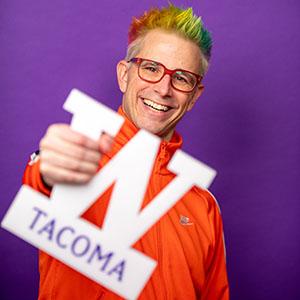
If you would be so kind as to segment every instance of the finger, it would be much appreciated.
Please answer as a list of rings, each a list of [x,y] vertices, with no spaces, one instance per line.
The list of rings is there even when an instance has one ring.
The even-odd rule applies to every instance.
[[[99,139],[99,141],[98,145],[99,149],[102,153],[106,153],[110,151],[112,149],[112,145],[114,140],[113,139],[109,134],[105,133],[103,133]]]
[[[70,157],[74,159],[77,159],[90,162],[93,163],[98,163],[101,157],[101,153],[97,150],[91,150],[87,148],[74,144],[65,140],[63,140],[55,136],[51,136],[46,138],[46,137],[41,141],[40,146],[41,152],[48,150]]]
[[[98,149],[98,142],[80,133],[73,130],[69,125],[65,124],[57,124],[50,126],[48,130],[47,135],[60,137],[62,139],[70,143],[72,143],[89,149],[97,151]]]
[[[76,159],[72,158],[74,157],[64,155],[50,150],[46,150],[48,151],[41,151],[40,156],[42,161],[46,163],[51,164],[57,167],[66,169],[72,171],[90,174],[90,175],[94,175],[97,171],[99,166],[98,162],[94,163],[87,161]]]
[[[81,184],[87,183],[92,177],[93,176],[89,174],[76,172],[62,168],[46,163],[41,163],[40,166],[40,171],[46,183],[47,182],[48,182],[52,185],[59,183]]]

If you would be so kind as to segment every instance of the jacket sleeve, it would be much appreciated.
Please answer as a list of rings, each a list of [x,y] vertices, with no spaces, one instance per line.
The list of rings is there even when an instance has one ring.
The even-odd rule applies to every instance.
[[[37,158],[33,161],[34,160],[29,161],[26,167],[23,177],[23,184],[29,185],[31,187],[37,191],[38,191],[49,197],[51,192],[51,189],[47,186],[46,186],[41,177],[40,170],[40,163],[38,155]]]
[[[206,266],[206,278],[204,292],[202,295],[201,300],[229,300],[229,285],[227,276],[226,265],[226,253],[224,239],[222,219],[218,205],[215,199],[215,200],[209,215],[211,226],[212,234],[214,238],[214,243],[209,256],[208,262]]]

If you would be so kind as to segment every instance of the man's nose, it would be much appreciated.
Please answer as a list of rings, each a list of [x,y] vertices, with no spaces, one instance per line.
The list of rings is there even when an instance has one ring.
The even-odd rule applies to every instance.
[[[158,82],[153,85],[155,85],[154,88],[156,92],[160,94],[160,95],[166,97],[164,96],[169,96],[171,93],[172,88],[171,81],[172,80],[170,75],[166,74],[165,74],[162,79]]]

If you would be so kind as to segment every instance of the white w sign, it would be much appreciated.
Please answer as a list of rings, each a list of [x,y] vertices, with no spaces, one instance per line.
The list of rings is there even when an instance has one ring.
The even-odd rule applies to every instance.
[[[157,262],[131,247],[139,238],[187,192],[195,185],[205,189],[209,186],[216,174],[214,170],[189,156],[180,150],[175,153],[168,166],[169,170],[177,175],[146,207],[141,210],[143,200],[160,143],[161,139],[141,129],[94,177],[87,185],[58,185],[54,186],[50,199],[26,185],[22,186],[9,209],[2,222],[3,227],[23,239],[123,297],[129,299],[136,299],[156,266]],[[71,128],[96,140],[104,131],[114,137],[121,127],[124,120],[121,116],[77,90],[73,90],[64,104],[64,108],[73,114]],[[114,182],[114,187],[102,228],[101,229],[80,217]]]

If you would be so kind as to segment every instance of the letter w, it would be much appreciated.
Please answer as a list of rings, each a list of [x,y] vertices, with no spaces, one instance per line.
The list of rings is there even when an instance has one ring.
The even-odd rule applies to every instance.
[[[68,185],[55,185],[51,197],[57,208],[63,211],[71,217],[78,217],[85,211],[114,183],[114,187],[101,232],[104,236],[110,239],[120,247],[129,247],[136,241],[194,185],[205,187],[209,185],[215,175],[214,170],[193,159],[181,151],[177,151],[169,165],[170,169],[178,175],[150,204],[140,211],[160,142],[159,138],[141,129],[94,177],[87,185],[72,186]],[[67,100],[69,110],[75,114],[72,121],[72,128],[95,138],[102,132],[112,128],[111,121],[119,116],[101,108],[95,113],[98,103],[92,102],[90,106],[92,108],[90,114],[88,109],[91,99],[78,91],[73,91]],[[73,104],[83,107],[81,100],[85,103],[85,110],[76,108]],[[116,131],[116,125],[114,131],[109,133],[113,135]],[[97,119],[93,124],[92,118]],[[75,97],[76,101],[70,102]],[[83,124],[89,124],[85,128]]]

